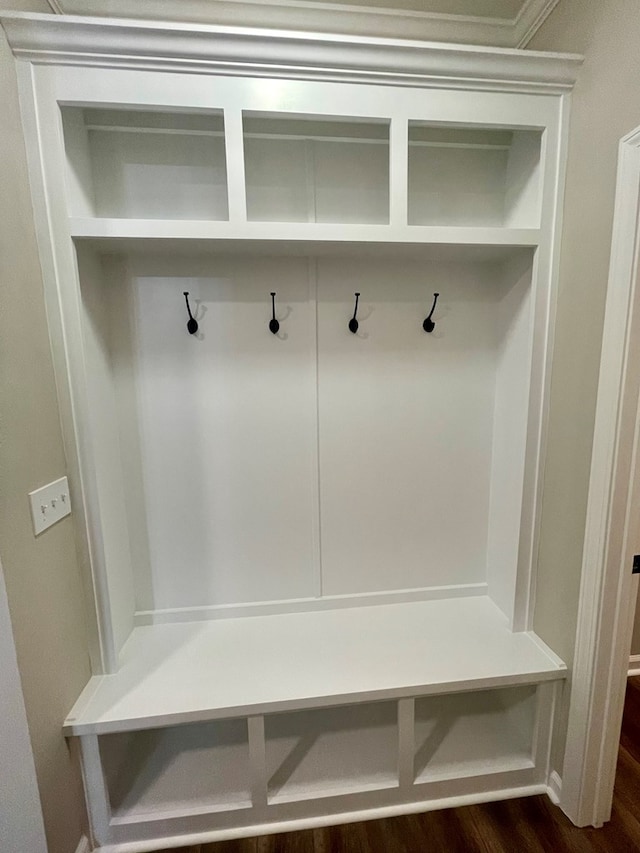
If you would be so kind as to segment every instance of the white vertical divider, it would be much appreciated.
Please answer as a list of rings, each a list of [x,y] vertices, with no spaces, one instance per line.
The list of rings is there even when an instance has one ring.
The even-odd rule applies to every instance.
[[[557,681],[538,684],[536,694],[536,710],[532,743],[532,759],[535,765],[537,774],[542,782],[548,783],[550,767],[551,734],[558,694],[561,684]]]
[[[224,113],[225,144],[227,171],[229,222],[247,222],[246,186],[244,162],[244,150],[242,112],[240,109],[226,109]]]
[[[314,144],[313,140],[308,139],[305,143],[305,164],[306,178],[307,200],[307,217],[309,222],[315,223],[317,218],[316,203],[316,173]]]
[[[264,717],[260,715],[247,718],[251,783],[250,783],[253,808],[266,808],[267,804],[266,751]]]
[[[406,698],[398,700],[398,777],[400,790],[406,791],[412,787],[414,780],[414,745],[415,741],[414,734],[415,698]]]
[[[80,736],[80,747],[82,759],[82,770],[86,797],[92,834],[95,841],[100,845],[109,843],[111,812],[110,800],[104,775],[100,753],[98,736],[94,734]]]
[[[308,257],[308,296],[311,308],[310,314],[311,358],[312,382],[315,389],[315,406],[314,421],[315,439],[313,443],[314,453],[311,461],[312,469],[311,475],[313,518],[312,526],[314,587],[314,594],[317,598],[321,598],[323,594],[321,530],[321,471],[320,446],[319,378],[318,366],[319,362],[318,297],[318,258]]]
[[[397,227],[403,227],[407,225],[408,219],[408,118],[392,118],[390,126],[389,176],[390,184],[389,190],[390,214],[390,225]]]

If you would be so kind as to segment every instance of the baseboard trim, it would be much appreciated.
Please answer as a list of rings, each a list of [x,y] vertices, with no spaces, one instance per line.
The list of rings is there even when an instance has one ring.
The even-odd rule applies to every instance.
[[[89,840],[86,836],[82,836],[80,840],[76,849],[75,853],[92,853],[92,848]]]
[[[555,805],[559,805],[561,797],[562,784],[562,780],[560,776],[556,771],[552,771],[549,777],[548,789],[547,792],[549,797]]]
[[[510,787],[479,793],[453,796],[419,802],[405,803],[344,813],[332,814],[267,823],[240,828],[217,830],[191,835],[182,835],[159,837],[147,840],[113,843],[98,847],[93,853],[150,853],[161,850],[172,850],[176,847],[203,844],[269,834],[310,829],[347,823],[366,821],[402,815],[425,813],[429,811],[544,794],[549,790],[543,783],[516,787]]]
[[[636,655],[631,655],[629,661],[628,676],[640,676],[640,654]]]

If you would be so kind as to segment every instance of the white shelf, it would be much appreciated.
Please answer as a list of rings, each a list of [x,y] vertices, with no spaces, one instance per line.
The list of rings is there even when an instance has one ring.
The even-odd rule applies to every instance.
[[[67,734],[105,733],[248,715],[421,695],[455,692],[563,679],[567,667],[532,633],[512,633],[502,612],[486,596],[336,610],[150,626],[136,628],[124,648],[118,674],[92,677],[64,724]]]
[[[258,243],[266,248],[273,242],[293,244],[298,243],[368,244],[377,243],[407,246],[424,243],[501,246],[537,246],[540,239],[540,229],[491,227],[420,226],[399,226],[364,224],[293,223],[255,222],[237,223],[202,220],[178,220],[98,218],[70,218],[70,232],[72,237],[78,239],[111,240],[216,241],[242,244],[243,251],[247,243]]]

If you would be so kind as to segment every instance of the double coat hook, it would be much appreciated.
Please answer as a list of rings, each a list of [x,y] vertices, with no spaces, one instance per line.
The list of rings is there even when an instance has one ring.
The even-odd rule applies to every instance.
[[[434,300],[429,314],[423,323],[423,328],[425,332],[430,333],[435,329],[435,323],[432,319],[432,316],[435,310],[438,298],[440,294],[438,293],[434,293]]]
[[[184,292],[183,295],[184,295],[189,318],[187,324],[187,329],[190,335],[195,334],[198,330],[198,323],[193,316],[189,303],[189,292]]]
[[[276,319],[275,308],[275,300],[276,292],[271,292],[272,308],[272,318],[269,323],[269,329],[274,335],[277,334],[280,328],[280,322]]]
[[[357,318],[358,305],[360,294],[359,292],[355,292],[355,302],[354,313],[352,318],[349,322],[348,327],[350,331],[354,334],[358,331],[359,325]]]

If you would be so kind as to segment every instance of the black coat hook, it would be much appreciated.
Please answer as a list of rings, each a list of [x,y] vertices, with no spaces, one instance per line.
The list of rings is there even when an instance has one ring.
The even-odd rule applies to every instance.
[[[274,335],[277,334],[280,328],[280,324],[275,315],[275,300],[276,292],[271,292],[272,306],[272,318],[269,323],[269,329]]]
[[[184,292],[183,294],[185,298],[189,319],[187,323],[187,329],[190,335],[195,334],[198,330],[198,323],[193,316],[190,308],[189,301],[189,292]]]
[[[356,298],[353,317],[349,322],[348,327],[350,331],[354,334],[358,331],[359,325],[357,318],[358,303],[359,301],[360,294],[358,291],[354,294]]]
[[[434,293],[434,300],[429,314],[423,323],[423,328],[425,332],[430,333],[434,330],[435,326],[435,322],[431,319],[435,309],[438,298],[440,294],[438,293]]]

